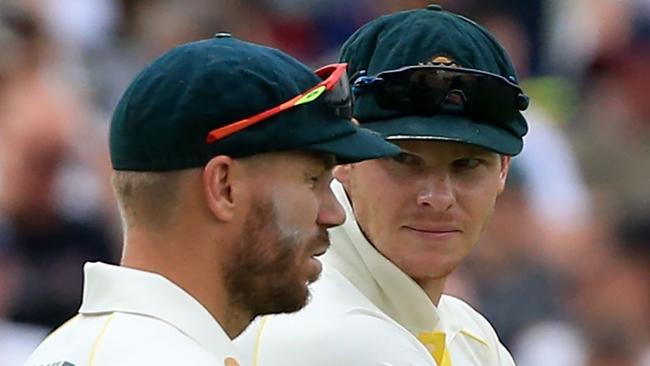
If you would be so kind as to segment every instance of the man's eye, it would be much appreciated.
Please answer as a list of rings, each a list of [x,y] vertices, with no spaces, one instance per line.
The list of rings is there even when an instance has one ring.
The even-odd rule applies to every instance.
[[[314,187],[320,183],[321,177],[320,175],[307,175],[305,180],[306,182],[309,186]]]
[[[481,164],[481,160],[476,158],[461,158],[463,159],[458,159],[453,162],[454,167],[464,169],[468,169],[476,167],[480,165]]]
[[[331,171],[327,171],[317,174],[313,174],[307,175],[307,181],[310,186],[315,187],[324,184],[329,184],[332,178]]]
[[[395,161],[402,164],[413,165],[418,164],[419,160],[417,156],[411,154],[405,153],[403,153],[403,152],[391,158]]]

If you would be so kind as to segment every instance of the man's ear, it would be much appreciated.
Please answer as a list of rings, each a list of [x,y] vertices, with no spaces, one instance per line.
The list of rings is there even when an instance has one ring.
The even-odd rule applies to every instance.
[[[209,209],[218,221],[231,221],[234,215],[235,201],[232,188],[233,180],[233,160],[230,156],[220,155],[211,159],[204,168],[203,173],[203,182],[205,198]]]
[[[505,155],[501,155],[501,164],[499,178],[500,179],[498,192],[501,193],[505,188],[507,178],[509,170],[510,165],[513,157]]]

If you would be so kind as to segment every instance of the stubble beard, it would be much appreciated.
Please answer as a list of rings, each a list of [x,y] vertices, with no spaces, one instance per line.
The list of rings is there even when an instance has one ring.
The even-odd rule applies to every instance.
[[[315,236],[302,235],[298,232],[283,230],[278,221],[278,215],[272,203],[268,200],[258,199],[253,205],[251,212],[244,225],[239,250],[234,254],[233,259],[226,264],[226,288],[234,305],[249,312],[252,317],[268,314],[294,312],[299,310],[307,304],[309,296],[307,282],[314,282],[317,278],[306,278],[306,274],[302,273],[305,247],[309,248],[323,240],[328,240],[326,229]]]

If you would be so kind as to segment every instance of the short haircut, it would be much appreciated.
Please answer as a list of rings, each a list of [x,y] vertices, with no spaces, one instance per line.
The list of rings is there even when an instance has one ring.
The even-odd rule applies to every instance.
[[[111,182],[118,202],[123,228],[127,229],[135,225],[153,228],[161,228],[168,223],[177,204],[179,197],[179,190],[181,186],[181,180],[184,170],[157,172],[127,171],[115,170],[112,175]]]

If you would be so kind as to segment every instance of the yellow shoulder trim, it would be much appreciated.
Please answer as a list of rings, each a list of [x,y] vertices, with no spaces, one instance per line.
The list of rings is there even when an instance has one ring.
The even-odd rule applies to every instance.
[[[459,332],[466,336],[475,340],[484,345],[489,347],[489,345],[487,341],[486,341],[482,338],[464,329]]]
[[[108,317],[101,329],[94,343],[89,356],[88,366],[92,366],[93,365],[97,350],[100,343],[107,329],[109,324],[113,318],[114,313],[111,313]]]
[[[262,317],[259,329],[256,336],[255,341],[253,353],[253,365],[251,366],[258,366],[259,351],[262,333],[267,321],[270,316],[267,315]]]

